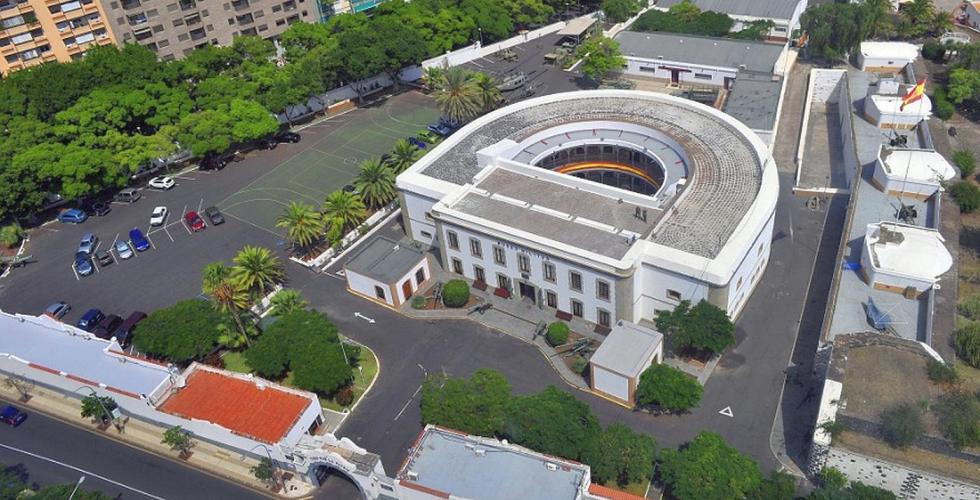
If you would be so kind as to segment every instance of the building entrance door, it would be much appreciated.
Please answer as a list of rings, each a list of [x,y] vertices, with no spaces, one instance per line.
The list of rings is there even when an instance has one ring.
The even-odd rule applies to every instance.
[[[403,290],[403,294],[406,299],[406,300],[411,296],[413,291],[412,288],[412,284],[410,279],[404,282],[402,286]]]
[[[537,296],[536,291],[536,287],[528,283],[520,282],[519,285],[519,291],[522,298],[528,298],[532,303],[536,303]]]

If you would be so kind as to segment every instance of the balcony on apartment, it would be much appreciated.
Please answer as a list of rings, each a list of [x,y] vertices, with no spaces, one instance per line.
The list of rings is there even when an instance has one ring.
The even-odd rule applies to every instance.
[[[250,0],[232,0],[231,5],[236,11],[240,11],[248,9],[250,6]]]
[[[235,20],[238,25],[245,25],[253,23],[254,21],[253,15],[250,13],[246,13],[248,14],[240,15],[236,16]]]
[[[179,4],[182,11],[187,11],[197,9],[197,2],[193,0],[180,0]]]
[[[22,16],[29,13],[33,15],[34,11],[33,6],[26,0],[0,0],[0,18],[7,18],[19,16]]]

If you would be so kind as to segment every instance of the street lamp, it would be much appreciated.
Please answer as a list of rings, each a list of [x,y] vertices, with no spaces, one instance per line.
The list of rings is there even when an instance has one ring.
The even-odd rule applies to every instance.
[[[70,494],[68,498],[68,500],[72,500],[74,495],[77,491],[80,486],[84,481],[86,477],[83,474],[78,480]]]
[[[113,424],[116,426],[117,430],[121,430],[121,427],[116,423],[116,419],[112,413],[108,410],[104,404],[96,391],[92,388],[88,386],[82,386],[77,389],[71,392],[76,392],[82,389],[87,389],[99,404],[102,409],[104,413],[102,418],[110,417]]]

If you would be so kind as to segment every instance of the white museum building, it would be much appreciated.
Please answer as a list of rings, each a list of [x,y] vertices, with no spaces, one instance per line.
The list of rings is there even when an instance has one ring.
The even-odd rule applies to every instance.
[[[436,249],[445,270],[494,288],[495,295],[528,301],[555,310],[558,317],[578,317],[609,329],[618,319],[634,322],[652,318],[656,310],[673,309],[681,300],[708,301],[737,317],[765,270],[769,257],[778,188],[777,168],[764,142],[741,122],[715,109],[685,99],[657,93],[621,90],[595,90],[556,94],[527,100],[493,111],[469,123],[423,157],[397,179],[406,231],[412,239]]]

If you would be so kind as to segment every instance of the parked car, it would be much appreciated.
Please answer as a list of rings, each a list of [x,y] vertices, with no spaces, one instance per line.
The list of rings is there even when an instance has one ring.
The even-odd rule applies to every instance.
[[[102,250],[95,253],[95,258],[100,266],[104,267],[110,265],[114,263],[114,258],[108,250]]]
[[[413,136],[408,138],[408,142],[413,145],[419,148],[420,149],[424,149],[427,147],[426,143]]]
[[[125,203],[133,203],[137,201],[142,197],[140,191],[134,188],[126,188],[121,191],[114,196],[114,201]]]
[[[184,219],[189,228],[193,231],[197,232],[205,229],[206,227],[205,223],[198,213],[195,211],[189,211],[184,215]]]
[[[85,331],[91,331],[104,319],[105,315],[97,308],[90,309],[80,318],[76,324],[77,327]]]
[[[85,233],[82,237],[79,246],[77,250],[78,253],[83,253],[89,255],[93,253],[96,247],[98,242],[98,238],[92,233]]]
[[[76,208],[72,208],[61,211],[56,218],[60,222],[66,224],[79,224],[84,222],[88,218],[88,214],[81,210]]]
[[[279,133],[274,138],[280,143],[297,143],[301,141],[301,137],[298,133],[287,131]]]
[[[278,146],[279,142],[273,137],[263,138],[258,140],[256,144],[258,148],[265,150],[270,150],[274,149]]]
[[[342,191],[348,193],[356,193],[357,189],[353,184],[347,184],[342,187]]]
[[[64,302],[57,302],[47,307],[44,313],[49,316],[59,320],[63,318],[71,309],[71,307],[68,303]]]
[[[428,130],[422,130],[417,133],[417,137],[421,140],[429,144],[433,145],[441,141],[441,137],[438,135]]]
[[[457,129],[452,124],[444,120],[440,120],[428,124],[427,129],[432,132],[442,137],[447,137],[453,133]]]
[[[148,182],[148,186],[152,188],[159,189],[168,190],[175,186],[176,182],[172,177],[166,176],[161,176],[159,177],[154,177]]]
[[[218,225],[222,224],[226,221],[223,216],[217,207],[212,206],[205,209],[205,214],[208,218],[212,225]]]
[[[80,276],[86,276],[91,275],[94,271],[94,266],[89,255],[82,252],[78,252],[75,257],[75,269]]]
[[[27,418],[27,414],[14,407],[15,406],[7,405],[0,413],[0,420],[1,420],[8,425],[15,427],[19,426]]]
[[[134,331],[138,323],[148,316],[144,313],[139,311],[135,311],[128,316],[122,323],[116,331],[114,335],[122,348],[128,347],[131,342]]]
[[[96,202],[92,203],[86,204],[83,208],[86,213],[91,216],[104,216],[111,212],[111,207],[109,203],[103,202]]]
[[[150,243],[140,230],[135,228],[129,232],[130,243],[134,247],[136,251],[141,252],[146,250],[150,248]]]
[[[99,338],[107,340],[112,337],[123,321],[122,318],[114,314],[109,314],[102,319],[92,332]]]
[[[201,161],[199,167],[202,170],[220,170],[224,168],[227,164],[227,160],[223,159],[220,155],[214,154],[207,154]]]
[[[168,213],[167,207],[163,206],[159,206],[154,208],[151,214],[150,221],[150,226],[158,226],[164,223]]]
[[[125,260],[131,258],[134,254],[132,249],[128,243],[124,240],[117,240],[114,245],[114,248],[119,258]]]

